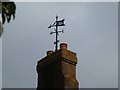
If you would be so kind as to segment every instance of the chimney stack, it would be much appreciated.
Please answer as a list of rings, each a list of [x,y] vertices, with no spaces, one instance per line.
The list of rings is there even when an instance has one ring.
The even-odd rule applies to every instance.
[[[78,90],[79,84],[76,78],[76,68],[77,60],[76,53],[75,53],[71,51],[67,50],[68,45],[65,43],[61,43],[60,45],[60,49],[58,51],[54,52],[51,50],[47,51],[47,56],[38,61],[37,64],[38,81],[38,85],[37,90],[41,90],[41,88],[51,88],[56,89],[54,88],[59,89],[60,87],[60,90],[64,90],[69,88],[73,90]]]

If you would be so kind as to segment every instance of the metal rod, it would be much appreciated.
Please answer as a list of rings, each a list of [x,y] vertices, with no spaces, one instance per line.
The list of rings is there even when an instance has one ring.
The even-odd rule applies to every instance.
[[[56,16],[56,40],[55,47],[55,51],[57,51],[58,45],[58,25],[57,24],[58,16]]]

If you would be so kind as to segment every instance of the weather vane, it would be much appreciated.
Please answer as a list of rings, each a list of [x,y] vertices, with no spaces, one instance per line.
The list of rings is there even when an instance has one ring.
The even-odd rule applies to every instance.
[[[65,26],[64,22],[65,20],[66,19],[58,20],[58,16],[56,16],[56,20],[53,24],[48,27],[48,28],[55,27],[54,29],[55,31],[54,32],[50,32],[50,34],[56,34],[56,41],[54,42],[55,46],[55,51],[57,51],[58,45],[58,41],[59,43],[58,37],[59,33],[62,33],[60,32],[64,33],[64,30],[58,31],[58,27],[61,26]]]

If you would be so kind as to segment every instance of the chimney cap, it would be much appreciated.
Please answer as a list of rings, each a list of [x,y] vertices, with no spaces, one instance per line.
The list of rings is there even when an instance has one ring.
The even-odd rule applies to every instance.
[[[69,46],[65,43],[61,43],[60,45],[60,49],[66,49],[67,51],[67,46]]]
[[[47,53],[47,56],[52,54],[54,52],[51,50],[49,50],[45,53]]]

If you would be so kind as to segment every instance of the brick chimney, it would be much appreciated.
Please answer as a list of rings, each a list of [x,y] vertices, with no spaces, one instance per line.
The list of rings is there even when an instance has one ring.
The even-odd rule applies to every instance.
[[[76,68],[77,60],[76,53],[75,53],[71,51],[67,50],[67,46],[69,46],[65,43],[61,43],[60,45],[60,49],[59,50],[55,52],[51,51],[52,50],[47,51],[47,56],[37,62],[37,67],[38,79],[38,83],[37,90],[41,90],[41,88],[60,88],[60,90],[65,90],[65,88],[72,88],[72,90],[78,90],[79,83],[78,82],[76,79]]]

